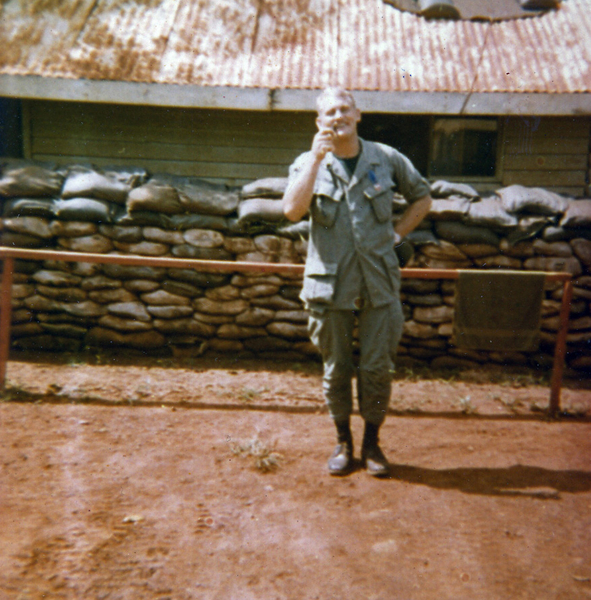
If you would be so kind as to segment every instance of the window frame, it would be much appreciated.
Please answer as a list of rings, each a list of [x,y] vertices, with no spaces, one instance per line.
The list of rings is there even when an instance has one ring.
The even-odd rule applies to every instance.
[[[481,183],[484,184],[497,184],[502,181],[503,171],[504,121],[498,117],[494,117],[485,115],[476,115],[467,117],[461,116],[437,115],[430,115],[429,130],[427,176],[430,180],[443,179],[452,182]],[[435,122],[440,119],[473,121],[478,119],[496,121],[496,125],[497,139],[495,157],[495,170],[494,174],[489,176],[483,175],[459,175],[433,174],[431,168],[434,152],[434,138]]]

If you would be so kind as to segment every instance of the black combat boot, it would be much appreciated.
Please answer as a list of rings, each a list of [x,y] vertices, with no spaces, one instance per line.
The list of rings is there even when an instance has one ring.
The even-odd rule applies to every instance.
[[[379,425],[366,422],[362,446],[362,452],[361,457],[367,473],[375,477],[382,477],[389,474],[389,463],[381,450],[378,443]]]
[[[353,443],[349,420],[341,423],[336,423],[337,433],[337,445],[328,461],[328,469],[330,474],[336,476],[348,474],[352,470],[353,464]]]

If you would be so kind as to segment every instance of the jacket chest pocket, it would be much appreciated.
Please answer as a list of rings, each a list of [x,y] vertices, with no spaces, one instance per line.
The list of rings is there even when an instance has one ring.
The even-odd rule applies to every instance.
[[[372,185],[364,190],[364,196],[371,204],[376,219],[381,223],[391,220],[393,212],[393,184],[390,180],[390,183],[386,182],[382,185]]]
[[[333,226],[336,220],[340,202],[342,200],[344,192],[331,181],[320,181],[317,185],[314,192],[315,196],[314,200],[311,206],[311,213],[313,220],[321,226],[329,228]]]

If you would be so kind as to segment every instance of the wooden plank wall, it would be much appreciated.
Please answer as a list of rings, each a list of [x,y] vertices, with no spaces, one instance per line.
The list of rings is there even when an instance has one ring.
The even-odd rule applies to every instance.
[[[39,101],[26,102],[23,113],[24,146],[27,157],[61,164],[90,163],[100,166],[115,165],[140,166],[153,173],[162,172],[194,176],[231,185],[240,185],[258,178],[287,175],[287,168],[298,154],[308,149],[315,130],[313,113],[216,110]],[[504,120],[501,153],[501,179],[495,187],[519,184],[550,189],[560,193],[582,196],[588,193],[591,117],[509,117]]]
[[[557,118],[521,117],[506,118],[504,128],[502,181],[503,185],[520,184],[533,187],[542,187],[578,197],[588,194],[590,145],[591,137],[591,117],[563,117]]]
[[[61,164],[90,163],[98,166],[123,165],[143,167],[151,173],[169,173],[194,176],[231,185],[240,185],[258,178],[287,175],[288,167],[299,154],[308,149],[315,130],[314,115],[309,113],[186,109],[158,107],[34,101],[28,103],[29,131],[29,158]]]

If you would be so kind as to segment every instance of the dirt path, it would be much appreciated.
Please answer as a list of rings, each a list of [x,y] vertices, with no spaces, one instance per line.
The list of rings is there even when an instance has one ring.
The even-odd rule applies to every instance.
[[[399,414],[390,416],[383,429],[382,444],[393,465],[389,479],[372,480],[361,469],[344,478],[330,478],[324,468],[333,444],[332,426],[322,409],[319,368],[313,365],[219,365],[204,363],[175,369],[155,361],[145,366],[10,362],[9,393],[0,405],[1,490],[0,593],[2,600],[72,599],[97,600],[302,600],[565,599],[591,598],[591,422],[583,418],[546,422],[538,410],[548,398],[545,386],[441,379],[395,381],[393,398]],[[562,394],[571,411],[581,414],[589,410],[589,390],[577,385]],[[24,402],[23,392],[50,395]],[[359,440],[362,423],[354,417],[354,433]]]

